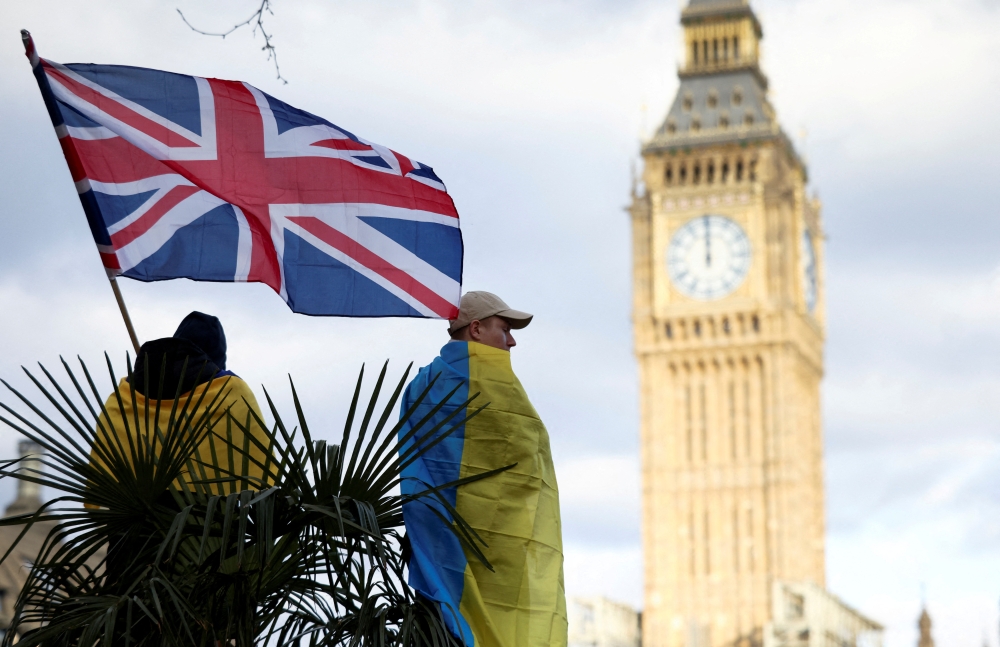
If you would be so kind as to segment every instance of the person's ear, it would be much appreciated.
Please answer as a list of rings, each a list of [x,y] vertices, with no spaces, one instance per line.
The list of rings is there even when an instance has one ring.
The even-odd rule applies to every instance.
[[[480,341],[481,337],[481,320],[473,320],[469,325],[469,337],[474,341]]]

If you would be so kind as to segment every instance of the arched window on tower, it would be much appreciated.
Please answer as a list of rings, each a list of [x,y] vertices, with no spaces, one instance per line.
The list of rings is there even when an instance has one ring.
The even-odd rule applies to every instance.
[[[734,567],[735,570],[738,574],[740,571],[740,543],[739,520],[739,510],[738,505],[733,508],[732,522],[733,528]]]
[[[692,409],[691,386],[686,386],[684,390],[684,404],[686,428],[686,458],[689,463],[693,462],[693,420]]]
[[[719,60],[719,44],[717,39],[713,39],[712,43],[713,53],[713,62],[717,63]]]
[[[728,159],[722,163],[721,170],[720,182],[724,183],[728,182],[730,169]],[[728,326],[726,331],[728,333]],[[728,325],[728,319],[727,322]]]
[[[737,36],[734,36],[732,40],[733,40],[733,53],[734,59],[739,60],[740,56],[739,49],[739,40]]]
[[[739,182],[743,180],[743,160],[737,160],[735,167],[735,181]]]
[[[692,178],[692,184],[699,184],[701,179],[701,167],[700,163],[696,162],[693,167]],[[695,328],[696,334],[700,334],[700,325],[696,320],[695,324]]]
[[[728,62],[729,56],[729,39],[723,39],[723,59]]]
[[[749,165],[748,174],[748,179],[751,181],[756,181],[757,177],[756,169],[757,163],[755,159],[750,161]]]
[[[714,183],[715,177],[715,168],[714,161],[708,161],[706,168],[706,182],[710,184]]]
[[[697,565],[696,558],[694,528],[695,521],[694,520],[694,511],[692,510],[689,515],[689,529],[688,533],[689,539],[689,556],[690,574],[693,579],[696,575],[696,567]]]
[[[711,553],[710,546],[711,548],[710,535],[710,521],[707,509],[704,513],[704,525],[705,547],[705,574],[711,574]]]
[[[707,401],[706,388],[704,384],[699,384],[699,403],[700,411],[699,427],[701,458],[702,462],[707,462],[708,447],[707,409]]]
[[[678,178],[681,185],[685,184],[687,180],[687,168],[686,164],[682,164],[679,169]]]
[[[664,176],[665,182],[668,185],[673,183],[673,167],[669,163],[666,167]]]
[[[702,41],[703,49],[703,59],[706,64],[709,60],[709,43],[707,39]]]
[[[736,418],[736,390],[734,381],[730,380],[728,384],[728,412],[729,422],[731,459],[734,463],[737,459],[737,441]]]
[[[699,61],[699,51],[698,42],[696,41],[692,43],[693,61],[693,65],[698,65]]]

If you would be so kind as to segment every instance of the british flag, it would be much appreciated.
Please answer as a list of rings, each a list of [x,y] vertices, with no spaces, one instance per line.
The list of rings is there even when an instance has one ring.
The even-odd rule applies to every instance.
[[[133,67],[84,64],[63,65],[38,57],[29,33],[23,31],[24,44],[107,272],[144,281],[184,278],[205,281],[263,282],[276,290],[294,312],[318,315],[455,318],[458,311],[462,279],[463,247],[457,210],[443,183],[429,167],[278,100],[248,84]]]

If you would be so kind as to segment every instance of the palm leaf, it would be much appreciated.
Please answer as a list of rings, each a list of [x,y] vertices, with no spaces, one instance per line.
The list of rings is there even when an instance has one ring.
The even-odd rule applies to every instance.
[[[113,423],[88,368],[81,361],[79,373],[62,360],[69,384],[63,384],[41,366],[42,379],[25,370],[43,403],[58,415],[52,418],[36,402],[1,380],[25,412],[0,401],[0,421],[43,447],[42,470],[18,469],[17,461],[0,462],[0,477],[20,478],[59,493],[35,513],[0,520],[0,525],[23,526],[18,542],[34,523],[54,522],[18,598],[5,643],[31,645],[257,645],[361,645],[435,647],[461,644],[447,629],[443,609],[417,596],[405,583],[401,551],[402,505],[425,499],[446,526],[488,567],[480,539],[441,494],[441,489],[492,476],[498,469],[408,497],[397,494],[403,469],[481,411],[471,409],[472,397],[444,416],[437,415],[456,392],[430,407],[432,412],[414,421],[415,409],[429,398],[429,386],[393,426],[388,423],[410,375],[408,366],[380,412],[378,401],[387,378],[388,365],[382,366],[367,403],[363,403],[364,367],[359,375],[338,445],[314,439],[294,384],[290,382],[295,424],[291,431],[266,390],[264,395],[274,423],[270,428],[253,410],[245,420],[235,420],[225,407],[227,388],[208,399],[208,389],[174,393],[166,425],[160,424],[160,398],[154,410],[140,406],[132,388],[132,417]],[[196,450],[211,435],[212,463],[201,461]],[[105,357],[113,388],[119,383],[109,358]],[[120,410],[125,410],[123,396],[116,388],[113,395]],[[259,479],[245,476],[252,467],[261,471]],[[251,434],[251,426],[264,431],[262,440]],[[216,440],[226,456],[216,456]],[[127,358],[129,382],[134,374]]]

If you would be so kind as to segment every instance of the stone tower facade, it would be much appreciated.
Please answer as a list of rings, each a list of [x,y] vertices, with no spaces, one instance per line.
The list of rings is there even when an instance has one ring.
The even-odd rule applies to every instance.
[[[762,631],[771,618],[773,583],[778,580],[825,584],[823,467],[819,388],[823,372],[824,321],[823,240],[819,201],[806,195],[806,167],[779,125],[767,95],[768,82],[758,63],[762,28],[747,0],[692,0],[681,15],[686,53],[677,94],[663,124],[643,146],[642,188],[635,189],[631,209],[634,268],[634,343],[640,371],[645,575],[643,642],[646,647],[715,647],[762,644]]]

